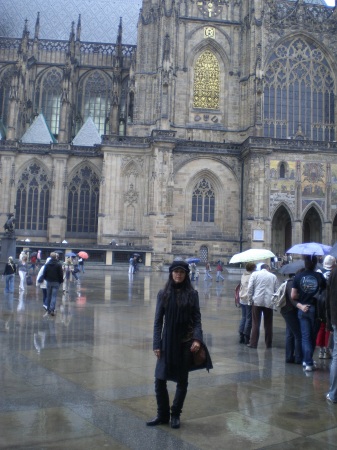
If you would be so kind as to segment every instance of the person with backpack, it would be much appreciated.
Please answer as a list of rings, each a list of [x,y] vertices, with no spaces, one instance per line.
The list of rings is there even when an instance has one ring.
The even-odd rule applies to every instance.
[[[291,292],[293,284],[293,278],[295,274],[289,274],[289,278],[286,282],[285,293],[285,303],[283,307],[281,307],[280,312],[285,321],[286,325],[285,359],[285,363],[289,363],[302,364],[303,359],[302,348],[302,338],[300,325],[296,308],[291,300]],[[305,269],[300,269],[301,272]]]
[[[322,274],[316,271],[317,259],[316,255],[305,255],[304,260],[305,270],[295,275],[291,292],[291,298],[298,311],[298,317],[300,324],[302,339],[303,367],[306,372],[310,372],[315,370],[313,355],[315,349],[316,331],[317,296],[319,291],[323,291],[326,287],[326,281]]]

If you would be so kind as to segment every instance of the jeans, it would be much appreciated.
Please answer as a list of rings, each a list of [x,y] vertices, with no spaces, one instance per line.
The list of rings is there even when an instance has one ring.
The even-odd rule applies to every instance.
[[[205,272],[204,281],[208,280],[206,279],[208,278],[212,279],[212,277],[207,269]]]
[[[252,306],[250,305],[240,304],[241,310],[241,318],[239,326],[239,334],[243,333],[245,335],[250,337],[251,330],[252,326]]]
[[[218,280],[220,279],[224,280],[224,278],[221,273],[221,271],[217,271],[216,277],[216,281],[220,281]]]
[[[5,276],[5,292],[8,293],[14,293],[14,280],[15,276],[14,274],[10,274]]]
[[[303,362],[309,366],[313,366],[313,354],[315,347],[315,306],[311,305],[307,313],[302,312],[304,311],[298,310],[298,317],[300,324],[301,331],[302,337],[302,342]]]
[[[332,325],[334,330],[333,335],[334,346],[333,353],[333,357],[330,369],[330,378],[329,397],[333,400],[331,401],[337,402],[337,327],[336,325]]]
[[[60,284],[57,282],[48,282],[47,280],[47,298],[46,302],[47,310],[50,311],[54,312],[55,311],[57,296]]]
[[[293,309],[285,313],[281,313],[286,323],[286,343],[285,347],[286,353],[286,362],[302,363],[303,359],[302,352],[302,339],[301,330],[297,310]]]
[[[27,272],[19,270],[20,284],[19,289],[20,287],[20,290],[24,291],[25,289],[25,282],[27,274]]]

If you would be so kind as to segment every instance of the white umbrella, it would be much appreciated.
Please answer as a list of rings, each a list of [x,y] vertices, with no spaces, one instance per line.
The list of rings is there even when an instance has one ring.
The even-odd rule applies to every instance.
[[[235,254],[231,259],[229,262],[230,264],[239,263],[250,262],[259,261],[275,257],[274,252],[273,254],[270,250],[264,249],[250,249],[243,252]]]

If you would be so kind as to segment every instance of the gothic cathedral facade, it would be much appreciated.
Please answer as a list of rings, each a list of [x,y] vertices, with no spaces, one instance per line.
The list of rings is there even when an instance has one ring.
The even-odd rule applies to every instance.
[[[81,20],[72,25],[69,41],[41,40],[39,15],[31,37],[27,22],[21,38],[0,38],[0,214],[5,222],[6,214],[15,211],[17,238],[29,237],[36,242],[66,242],[82,245],[130,244],[151,249],[153,261],[172,260],[176,256],[226,261],[233,254],[251,247],[264,247],[280,254],[297,242],[316,241],[332,245],[337,239],[337,157],[335,100],[337,91],[337,9],[325,6],[324,1],[246,0],[144,0],[138,22],[138,39],[136,47],[123,42],[123,23],[116,32],[116,43],[81,42]],[[49,134],[43,139],[43,123]]]

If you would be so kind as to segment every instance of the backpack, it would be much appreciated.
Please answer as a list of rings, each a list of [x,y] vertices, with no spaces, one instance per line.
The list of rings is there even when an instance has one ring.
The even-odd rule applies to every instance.
[[[240,307],[240,297],[239,295],[241,284],[240,282],[236,287],[234,293],[235,306],[238,307]]]
[[[286,289],[288,280],[282,283],[277,290],[272,296],[271,305],[274,309],[281,308],[286,305]]]

